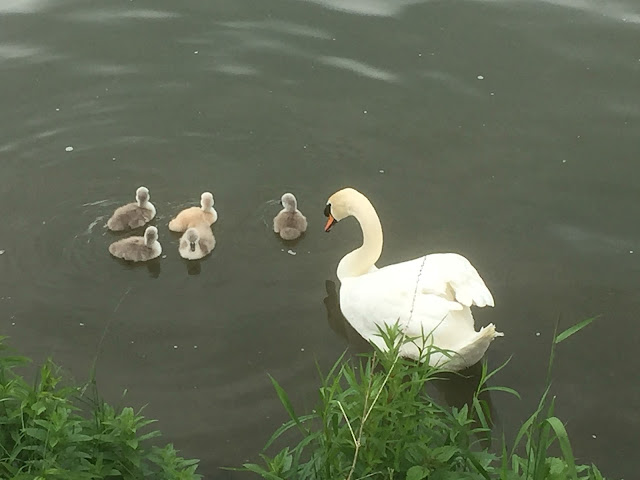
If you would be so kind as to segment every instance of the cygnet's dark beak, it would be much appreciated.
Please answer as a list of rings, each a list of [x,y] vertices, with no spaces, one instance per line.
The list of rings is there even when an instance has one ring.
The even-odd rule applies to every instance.
[[[193,252],[195,252],[195,246],[196,248],[195,242],[190,242],[190,250]]]

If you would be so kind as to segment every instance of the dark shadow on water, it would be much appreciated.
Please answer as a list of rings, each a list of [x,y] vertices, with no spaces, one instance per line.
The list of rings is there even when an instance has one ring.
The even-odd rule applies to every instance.
[[[199,275],[201,272],[201,260],[183,260],[186,264],[187,273],[191,276],[195,275]]]
[[[125,260],[118,259],[126,268],[131,270],[139,268],[147,268],[150,278],[159,278],[161,271],[161,256],[156,258],[145,262],[133,262]]]
[[[481,377],[482,365],[480,362],[460,372],[443,372],[430,383],[437,391],[437,396],[450,406],[461,408],[466,404],[471,412],[473,407],[473,397],[478,388]],[[336,283],[330,280],[325,280],[325,286],[327,295],[323,300],[327,313],[327,320],[330,328],[340,336],[347,340],[350,350],[356,354],[374,351],[371,345],[361,337],[349,323],[340,310],[338,290]],[[486,402],[490,415],[488,420],[496,418],[496,412],[491,399],[490,392],[482,392],[478,398]]]

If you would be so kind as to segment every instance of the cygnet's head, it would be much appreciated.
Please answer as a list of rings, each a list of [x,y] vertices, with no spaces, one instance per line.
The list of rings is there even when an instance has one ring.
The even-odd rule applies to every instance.
[[[198,231],[194,228],[189,228],[185,233],[186,239],[189,243],[189,247],[192,252],[195,252],[196,246],[197,241],[198,243],[199,237]]]
[[[214,201],[212,193],[208,192],[204,192],[201,196],[201,205],[203,210],[208,210],[212,208],[214,204]]]
[[[158,231],[156,227],[154,226],[149,226],[145,231],[144,235],[145,241],[146,246],[150,246],[158,240]]]
[[[281,198],[281,204],[285,209],[287,211],[295,211],[297,207],[297,202],[295,196],[291,193],[285,193]]]
[[[137,189],[136,194],[136,199],[139,205],[144,205],[149,199],[149,191],[146,187],[142,186]]]

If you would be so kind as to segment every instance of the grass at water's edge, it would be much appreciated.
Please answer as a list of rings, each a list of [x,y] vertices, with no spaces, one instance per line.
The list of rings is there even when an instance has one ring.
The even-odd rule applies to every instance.
[[[551,371],[557,345],[589,324],[594,319],[588,319],[554,336],[552,344],[545,390],[533,414],[524,421],[512,444],[508,445],[503,435],[499,450],[489,450],[485,441],[491,434],[490,408],[481,394],[491,391],[500,391],[519,396],[512,388],[488,385],[487,381],[506,366],[508,362],[490,373],[484,363],[479,385],[468,405],[458,408],[440,405],[430,397],[425,386],[443,375],[443,370],[401,358],[398,354],[399,346],[405,340],[395,327],[380,332],[388,348],[386,352],[377,350],[358,359],[345,360],[342,356],[326,375],[320,374],[321,382],[318,407],[309,414],[298,416],[285,392],[275,379],[271,378],[275,390],[290,419],[272,434],[261,455],[263,464],[245,463],[240,470],[253,472],[266,479],[327,480],[385,479],[394,480],[494,480],[600,480],[605,479],[595,465],[576,465],[567,432],[561,420],[554,415],[554,399],[550,395]],[[300,440],[268,455],[275,443],[282,445],[291,440],[294,429],[298,431]],[[560,456],[554,456],[551,451],[559,452]]]
[[[0,337],[0,478],[15,480],[77,480],[110,479],[137,480],[147,478],[162,480],[194,480],[202,477],[196,473],[198,460],[186,460],[169,444],[163,447],[151,446],[145,440],[160,436],[158,430],[141,434],[140,430],[154,421],[145,419],[141,414],[128,407],[117,409],[98,399],[94,382],[84,386],[63,386],[58,368],[49,360],[40,368],[37,381],[31,386],[14,369],[27,363],[27,358],[7,355],[4,337]],[[86,395],[87,390],[93,390],[91,398]]]

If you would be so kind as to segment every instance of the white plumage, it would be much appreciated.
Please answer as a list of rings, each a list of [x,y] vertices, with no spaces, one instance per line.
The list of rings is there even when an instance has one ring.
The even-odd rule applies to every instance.
[[[403,345],[400,351],[403,356],[418,359],[421,351],[432,345],[438,349],[450,351],[448,355],[437,351],[431,351],[429,363],[451,370],[461,370],[479,361],[495,337],[502,336],[492,323],[476,332],[470,306],[494,306],[493,297],[476,270],[466,258],[454,253],[433,254],[378,269],[374,266],[381,253],[383,240],[381,226],[374,208],[365,196],[350,187],[336,193],[329,198],[327,232],[336,221],[352,215],[360,222],[363,233],[363,246],[346,255],[338,265],[338,276],[341,282],[340,295],[340,306],[346,320],[365,338],[385,350],[384,342],[378,334],[378,327],[398,323],[401,330],[407,337],[421,337],[417,341]]]

